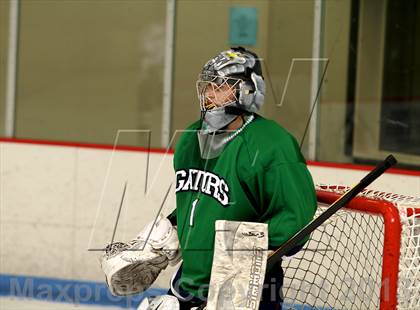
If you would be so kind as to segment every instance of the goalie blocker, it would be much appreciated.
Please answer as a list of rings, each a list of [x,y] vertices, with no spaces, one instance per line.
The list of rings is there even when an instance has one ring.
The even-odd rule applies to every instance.
[[[237,309],[242,310],[257,310],[261,299],[266,271],[266,265],[268,254],[268,225],[263,223],[245,222],[239,222],[220,220],[215,223],[216,237],[215,235],[214,254],[207,304],[204,308],[203,301],[188,295],[184,292],[180,292],[176,282],[182,269],[179,269],[171,282],[170,295],[159,296],[154,298],[147,298],[139,305],[138,310],[194,309],[221,310]]]

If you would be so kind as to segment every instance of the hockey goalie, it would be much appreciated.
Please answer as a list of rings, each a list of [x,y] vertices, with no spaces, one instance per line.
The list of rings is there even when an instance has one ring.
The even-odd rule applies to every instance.
[[[144,300],[138,309],[224,309],[281,309],[283,274],[280,262],[266,271],[267,251],[277,248],[313,219],[316,208],[316,200],[313,182],[295,138],[278,124],[257,114],[264,102],[265,86],[260,61],[255,53],[240,47],[222,52],[207,62],[199,75],[196,85],[202,116],[185,130],[175,148],[174,163],[176,178],[176,210],[167,217],[160,217],[151,223],[132,241],[126,244],[118,243],[109,245],[101,262],[111,292],[117,295],[135,294],[144,291],[153,284],[162,269],[182,261],[172,280],[167,295]],[[304,243],[300,243],[290,254],[299,250]]]

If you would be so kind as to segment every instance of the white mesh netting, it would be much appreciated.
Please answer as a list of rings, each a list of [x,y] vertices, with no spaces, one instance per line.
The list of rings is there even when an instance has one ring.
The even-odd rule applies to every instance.
[[[283,289],[284,297],[284,309],[382,309],[386,306],[389,310],[397,303],[399,309],[420,309],[420,198],[375,191],[365,190],[346,208],[341,210],[312,234],[310,240],[300,252],[292,258],[283,262],[285,277]],[[387,240],[385,240],[385,225],[390,224],[376,211],[390,212],[389,206],[398,210],[401,232],[388,228]],[[317,185],[318,199],[321,192],[336,193],[335,198],[344,193],[349,187]],[[392,285],[385,277],[383,266],[387,275],[395,269],[397,293],[392,293]],[[325,209],[327,205],[320,203],[317,215]],[[394,260],[396,265],[384,263],[385,255],[388,262]],[[401,237],[398,256],[399,234]]]

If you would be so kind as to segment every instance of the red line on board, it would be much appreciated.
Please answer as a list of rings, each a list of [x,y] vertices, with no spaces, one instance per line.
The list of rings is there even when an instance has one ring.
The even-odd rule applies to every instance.
[[[77,142],[55,141],[46,140],[28,139],[4,138],[0,138],[0,142],[13,143],[27,144],[44,145],[52,146],[69,147],[75,147],[96,149],[109,150],[129,151],[138,152],[146,152],[166,154],[167,153],[173,153],[172,149],[167,150],[162,148],[152,148],[148,149],[147,147],[129,146],[125,145],[118,146],[114,146],[109,144],[103,144],[91,143]]]
[[[307,161],[307,164],[311,166],[317,166],[321,167],[334,168],[347,169],[354,170],[371,171],[374,167],[375,166],[365,165],[361,165],[346,163],[321,162],[313,161]],[[387,173],[395,174],[399,174],[415,176],[420,176],[420,171],[392,168],[388,170],[387,169]]]
[[[146,147],[130,146],[116,146],[115,149],[113,145],[107,144],[86,143],[80,142],[53,141],[47,140],[8,138],[0,138],[0,142],[29,144],[54,146],[69,147],[75,147],[96,149],[109,150],[129,151],[138,152],[147,152],[164,154],[168,153],[173,154],[173,149],[155,148],[150,148],[149,151]],[[373,166],[367,165],[360,165],[345,163],[322,162],[314,161],[307,161],[307,164],[311,166],[357,170],[368,171],[372,170]],[[390,168],[387,173],[415,176],[420,176],[420,171],[400,169]]]

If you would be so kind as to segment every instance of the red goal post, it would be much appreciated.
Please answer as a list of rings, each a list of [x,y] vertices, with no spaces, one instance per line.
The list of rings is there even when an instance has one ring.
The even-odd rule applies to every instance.
[[[284,292],[286,305],[291,309],[307,309],[303,306],[328,309],[420,309],[420,198],[370,190],[364,190],[345,207],[313,233],[310,240],[302,251],[293,258],[284,262],[285,276]],[[331,185],[317,185],[317,197],[320,212],[340,197],[350,187]]]

